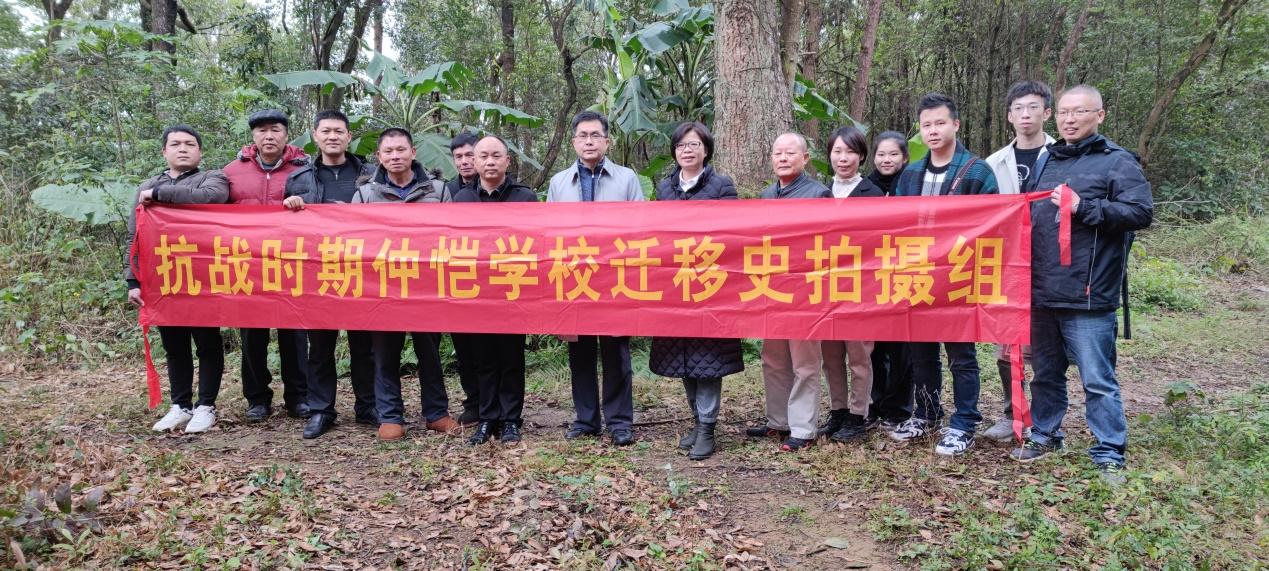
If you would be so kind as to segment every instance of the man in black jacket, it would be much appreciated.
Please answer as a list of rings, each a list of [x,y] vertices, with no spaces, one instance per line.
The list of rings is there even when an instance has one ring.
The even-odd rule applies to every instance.
[[[474,363],[470,348],[470,336],[462,334],[450,334],[454,349],[460,384],[464,392],[463,411],[459,417],[459,422],[465,426],[472,425],[479,421],[479,393],[474,370]],[[477,188],[480,178],[477,172],[474,148],[479,139],[470,131],[461,131],[450,142],[451,157],[458,175],[445,184],[445,192],[451,199],[459,194],[465,188]]]
[[[1046,158],[1035,166],[1039,174],[1032,188],[1053,189],[1064,183],[1072,188],[1069,265],[1062,264],[1058,239],[1060,191],[1054,190],[1049,201],[1032,204],[1032,354],[1035,377],[1032,383],[1032,413],[1034,425],[1031,437],[1010,455],[1022,462],[1034,461],[1062,447],[1061,423],[1068,407],[1066,372],[1073,358],[1085,390],[1087,424],[1097,441],[1088,452],[1109,483],[1122,482],[1127,426],[1115,370],[1118,307],[1132,232],[1150,226],[1153,214],[1152,190],[1133,154],[1096,132],[1106,115],[1099,91],[1083,84],[1062,93],[1056,112],[1060,141],[1050,146]]]
[[[303,210],[305,204],[349,203],[357,189],[357,182],[364,170],[363,160],[347,151],[351,136],[348,118],[338,110],[327,110],[316,114],[312,136],[321,151],[318,160],[295,170],[286,180],[284,206],[293,211]],[[307,403],[312,415],[304,429],[303,438],[316,438],[330,428],[336,415],[335,406],[337,379],[335,351],[339,332],[335,330],[308,331],[308,380]],[[370,333],[362,331],[347,331],[351,365],[351,381],[355,396],[354,412],[357,423],[373,426],[378,424],[375,412],[374,367]]]
[[[479,422],[468,442],[472,445],[482,444],[497,436],[505,444],[520,443],[525,381],[525,334],[468,334],[480,400]],[[510,163],[508,147],[500,138],[488,135],[475,144],[475,162],[479,178],[478,185],[462,188],[454,197],[454,202],[500,203],[505,202],[537,202],[537,196],[532,190],[506,176]],[[514,300],[517,292],[513,289],[507,292],[507,300]],[[510,240],[508,253],[516,249],[516,242]]]

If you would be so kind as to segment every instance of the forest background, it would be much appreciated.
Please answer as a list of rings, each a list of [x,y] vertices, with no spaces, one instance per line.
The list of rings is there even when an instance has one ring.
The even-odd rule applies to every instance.
[[[355,150],[368,153],[379,130],[400,125],[415,131],[423,164],[452,177],[446,141],[461,128],[497,134],[513,143],[515,176],[543,192],[547,178],[573,161],[567,122],[580,109],[597,109],[612,118],[615,160],[642,173],[646,190],[670,169],[668,134],[682,120],[711,124],[718,141],[716,163],[750,197],[771,178],[767,149],[774,133],[791,129],[806,133],[822,171],[822,138],[839,124],[916,135],[914,107],[923,92],[941,90],[961,103],[961,141],[982,157],[1011,140],[1003,98],[1009,85],[1022,77],[1045,80],[1056,88],[1087,82],[1103,91],[1107,115],[1101,132],[1139,155],[1154,189],[1157,222],[1133,250],[1133,299],[1142,309],[1144,342],[1124,350],[1151,384],[1151,403],[1183,416],[1171,416],[1156,444],[1191,462],[1235,459],[1237,466],[1189,474],[1229,492],[1266,482],[1264,314],[1269,237],[1264,215],[1269,154],[1269,10],[1258,0],[783,0],[721,0],[713,4],[682,0],[3,0],[0,9],[0,383],[11,406],[61,402],[39,391],[50,378],[119,376],[110,389],[129,391],[104,415],[146,424],[137,372],[140,336],[120,278],[125,217],[138,183],[162,169],[158,135],[165,125],[188,122],[204,135],[204,167],[227,164],[250,138],[245,115],[265,107],[288,110],[297,144],[307,145],[306,127],[317,110],[340,107],[354,117]],[[1246,561],[1256,545],[1268,549],[1262,487],[1231,505],[1214,502],[1226,515],[1214,521],[1166,504],[1173,498],[1211,502],[1210,489],[1155,478],[1157,491],[1124,500],[1127,514],[1105,514],[1110,545],[1037,548],[1064,566],[1127,561],[1129,566]],[[106,549],[100,541],[17,520],[33,489],[55,487],[37,468],[76,451],[69,438],[12,421],[0,429],[6,457],[0,501],[0,562],[16,562],[22,550],[67,565],[127,564],[148,556]],[[970,567],[995,561],[1035,563],[1036,552],[988,553],[1001,534],[966,532],[945,542],[929,540],[927,529],[952,513],[904,500],[865,512],[879,560]],[[550,401],[566,354],[557,340],[540,335],[530,359],[541,397]],[[637,548],[662,555],[660,566],[681,567],[702,552],[690,543],[667,551],[665,537]],[[739,534],[704,550],[706,561],[762,555]],[[1023,487],[978,506],[999,517],[1031,505]],[[1084,525],[1105,503],[1031,516]],[[1047,531],[1005,518],[1006,536],[1036,542]],[[1190,440],[1238,433],[1233,449],[1197,450]],[[165,450],[134,460],[151,469],[181,471]],[[1254,414],[1230,418],[1227,398],[1260,402]],[[610,546],[594,548],[599,560],[645,561]],[[508,563],[498,550],[471,555],[463,548],[460,561]],[[808,521],[791,502],[777,506],[781,524]],[[1159,363],[1186,357],[1209,370],[1176,372]],[[1227,373],[1241,381],[1218,392],[1201,380]],[[277,565],[308,551],[293,546],[264,556]],[[1185,529],[1212,529],[1209,543],[1189,544]],[[670,474],[668,503],[680,501],[683,480]],[[640,415],[655,417],[654,395],[641,393]],[[298,475],[261,469],[265,484]],[[213,560],[225,565],[239,555],[226,548]],[[1145,415],[1133,427],[1163,430]],[[75,487],[76,498],[91,489],[86,475]],[[35,407],[29,413],[43,420],[55,413]],[[972,510],[954,516],[976,521],[984,515]],[[1249,341],[1237,357],[1222,351]],[[817,456],[808,473],[822,478]],[[201,535],[183,545],[211,544]]]

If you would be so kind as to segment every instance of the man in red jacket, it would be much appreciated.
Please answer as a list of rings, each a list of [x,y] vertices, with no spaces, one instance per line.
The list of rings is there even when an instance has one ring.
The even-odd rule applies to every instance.
[[[230,183],[229,202],[233,204],[276,205],[281,212],[286,180],[291,172],[308,163],[309,159],[301,148],[287,144],[289,121],[285,113],[278,110],[263,110],[250,115],[247,121],[252,132],[253,143],[242,148],[237,158],[224,167],[223,171]],[[244,396],[248,402],[247,422],[260,422],[271,416],[273,392],[269,386],[272,379],[268,366],[268,346],[271,332],[267,329],[240,329],[242,349],[242,376]],[[284,403],[290,417],[308,417],[307,394],[307,340],[303,331],[279,329],[278,335]]]

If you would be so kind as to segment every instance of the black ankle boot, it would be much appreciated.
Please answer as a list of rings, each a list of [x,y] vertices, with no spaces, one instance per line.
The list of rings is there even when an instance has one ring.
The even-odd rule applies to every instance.
[[[715,451],[715,423],[701,423],[697,425],[694,442],[688,455],[690,460],[703,460],[712,456]]]
[[[681,450],[690,450],[696,440],[700,424],[699,420],[695,421],[693,426],[680,440],[678,445]]]

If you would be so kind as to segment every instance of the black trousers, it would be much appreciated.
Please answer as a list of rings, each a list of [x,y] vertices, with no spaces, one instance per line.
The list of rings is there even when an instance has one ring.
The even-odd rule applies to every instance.
[[[404,424],[404,404],[402,396],[400,362],[407,333],[393,332],[372,332],[375,370],[373,391],[377,416],[379,423]],[[441,336],[436,333],[410,333],[417,360],[423,418],[430,423],[448,415],[448,401],[439,350]]]
[[[450,336],[454,349],[460,384],[464,393],[462,404],[464,410],[478,410],[480,405],[479,385],[475,371],[476,358],[472,353],[471,345],[473,334],[452,333]]]
[[[272,378],[268,365],[268,349],[270,338],[270,329],[240,329],[242,352],[242,379],[244,396],[250,405],[272,406],[273,392],[270,386]],[[305,332],[287,329],[278,329],[278,339],[284,404],[290,410],[306,402],[307,384],[307,356],[308,350]]]
[[[307,403],[311,412],[336,416],[337,369],[336,348],[339,335],[338,330],[311,330],[306,332],[308,341]],[[371,333],[363,331],[348,331],[346,334],[350,353],[351,373],[351,382],[355,397],[354,411],[357,418],[373,418],[375,397],[374,384],[374,363],[372,351]]]
[[[160,339],[167,355],[167,364],[171,403],[187,409],[193,408],[192,389],[194,370],[192,343],[196,347],[199,369],[198,405],[215,406],[224,370],[224,347],[220,329],[216,327],[198,327],[158,326]]]
[[[509,422],[520,422],[522,418],[525,384],[525,355],[526,339],[524,334],[471,334],[469,348],[474,358],[473,364],[480,400],[480,421]]]
[[[608,430],[633,428],[632,372],[629,337],[581,336],[578,341],[569,343],[569,358],[573,399],[576,415],[574,426],[590,431],[599,431],[606,421]],[[600,391],[597,367],[601,362],[603,373],[602,400]]]
[[[878,418],[895,422],[901,422],[911,417],[913,412],[913,389],[911,368],[907,354],[907,343],[899,342],[876,342],[871,356],[873,368],[873,384],[871,394],[870,414]]]

